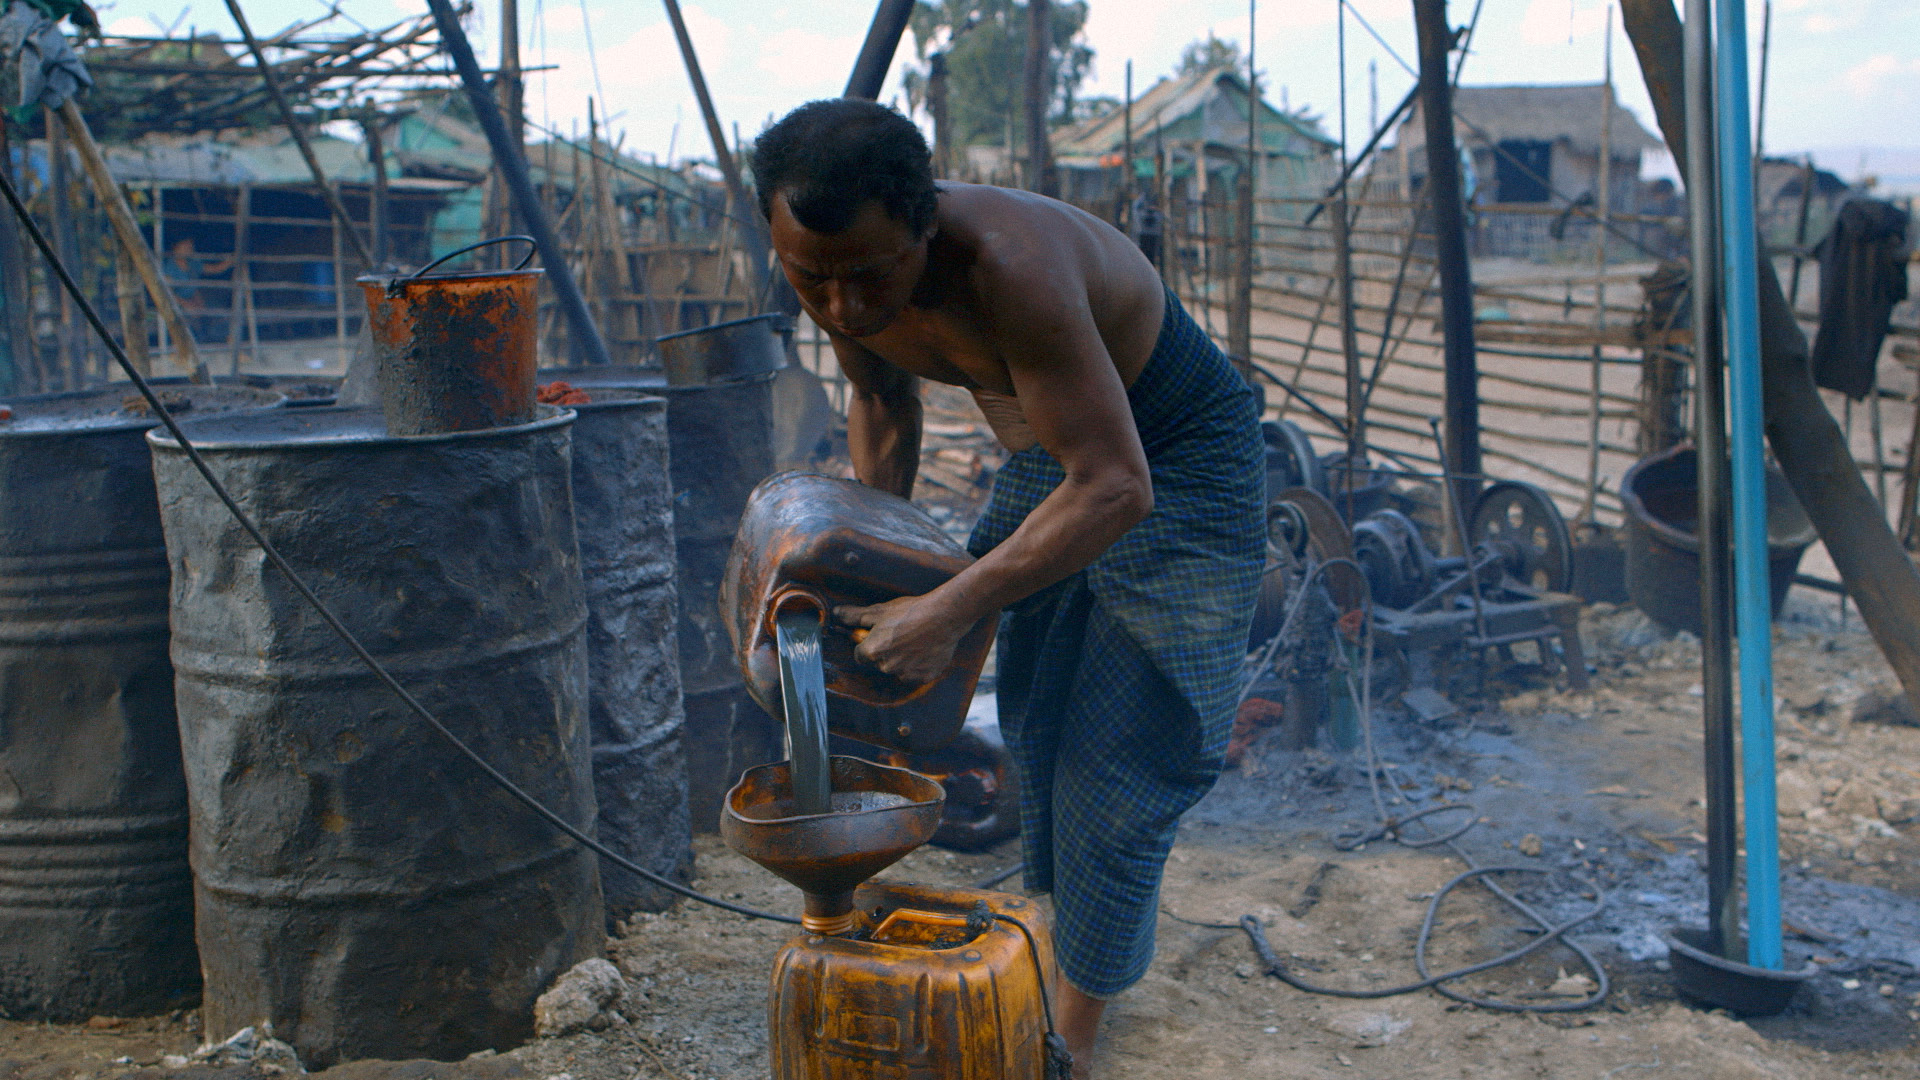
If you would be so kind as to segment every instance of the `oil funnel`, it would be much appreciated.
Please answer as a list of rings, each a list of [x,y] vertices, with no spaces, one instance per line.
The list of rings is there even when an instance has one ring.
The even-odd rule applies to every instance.
[[[842,934],[854,926],[853,889],[928,841],[940,823],[945,794],[939,783],[917,773],[842,755],[831,758],[832,810],[826,814],[797,815],[788,762],[750,768],[727,795],[719,826],[723,839],[733,849],[805,892],[804,928],[813,934]]]

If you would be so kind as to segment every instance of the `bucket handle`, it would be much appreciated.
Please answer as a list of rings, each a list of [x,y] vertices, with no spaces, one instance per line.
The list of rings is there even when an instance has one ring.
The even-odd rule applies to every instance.
[[[425,276],[429,270],[447,261],[467,253],[489,246],[516,241],[526,242],[531,247],[524,258],[512,268],[515,272],[523,269],[533,258],[538,251],[537,243],[531,236],[514,234],[483,240],[457,249],[434,260],[418,271],[402,280],[417,280]]]

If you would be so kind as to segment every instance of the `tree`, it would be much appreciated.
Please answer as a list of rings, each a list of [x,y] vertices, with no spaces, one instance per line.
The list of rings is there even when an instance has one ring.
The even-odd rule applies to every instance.
[[[910,19],[921,67],[908,69],[902,80],[913,108],[926,107],[928,60],[936,52],[946,53],[949,138],[954,148],[983,144],[1004,144],[1021,139],[1021,74],[1025,58],[1027,33],[1026,5],[1015,0],[919,0]],[[1068,123],[1081,113],[1076,95],[1090,68],[1094,51],[1080,38],[1087,16],[1087,0],[1072,0],[1052,4],[1052,91],[1049,111],[1052,124]]]
[[[1176,77],[1191,75],[1224,65],[1238,69],[1242,67],[1244,59],[1240,48],[1236,42],[1218,39],[1209,34],[1208,38],[1191,43],[1183,50],[1175,73]]]

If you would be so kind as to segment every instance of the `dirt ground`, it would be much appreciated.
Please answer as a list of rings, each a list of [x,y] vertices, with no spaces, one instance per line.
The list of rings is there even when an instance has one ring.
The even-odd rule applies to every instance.
[[[1262,973],[1237,918],[1259,914],[1275,947],[1297,973],[1328,985],[1367,988],[1412,981],[1412,945],[1428,897],[1463,865],[1444,849],[1414,850],[1381,840],[1341,853],[1330,838],[1374,819],[1363,755],[1283,752],[1261,743],[1186,820],[1163,890],[1158,956],[1147,978],[1109,1009],[1099,1075],[1112,1078],[1451,1077],[1736,1078],[1909,1077],[1920,1073],[1914,1039],[1920,997],[1920,728],[1871,722],[1886,669],[1856,619],[1841,627],[1831,599],[1796,596],[1776,635],[1789,959],[1822,969],[1786,1017],[1748,1023],[1676,1001],[1657,936],[1665,926],[1703,920],[1697,645],[1657,629],[1631,609],[1593,608],[1585,624],[1596,689],[1570,695],[1526,663],[1447,685],[1463,714],[1423,725],[1383,698],[1374,734],[1393,812],[1448,801],[1472,804],[1482,821],[1461,844],[1481,864],[1530,865],[1578,874],[1510,875],[1505,879],[1552,921],[1571,917],[1600,896],[1603,910],[1574,933],[1602,958],[1612,989],[1604,1005],[1584,1012],[1526,1016],[1459,1004],[1428,991],[1370,1002],[1301,993]],[[633,1022],[454,1062],[363,1062],[328,1070],[331,1080],[744,1080],[766,1076],[765,983],[770,960],[789,929],[686,903],[665,914],[635,917],[609,951],[632,985]],[[172,1016],[60,1026],[0,1022],[0,1080],[239,1080],[273,1073],[274,1066],[179,1064],[203,1040],[191,1011]],[[1525,920],[1471,884],[1443,904],[1431,941],[1436,970],[1493,955],[1528,939]],[[1469,994],[1540,1004],[1591,989],[1571,952],[1552,945],[1525,961],[1463,981]],[[699,888],[766,909],[797,912],[799,894],[705,836],[696,843]],[[1018,840],[981,855],[921,849],[886,876],[942,883],[972,883],[1018,859]]]

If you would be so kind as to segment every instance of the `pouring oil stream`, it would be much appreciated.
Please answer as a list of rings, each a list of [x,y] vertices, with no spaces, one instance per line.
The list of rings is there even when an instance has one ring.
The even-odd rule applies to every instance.
[[[797,814],[825,814],[831,810],[831,779],[829,771],[827,709],[821,639],[822,616],[818,611],[800,609],[779,612],[775,621],[788,754]]]

